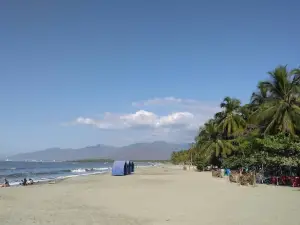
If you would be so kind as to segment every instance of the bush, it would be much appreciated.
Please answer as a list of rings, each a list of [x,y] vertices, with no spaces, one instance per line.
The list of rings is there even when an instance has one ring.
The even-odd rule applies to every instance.
[[[203,171],[208,165],[209,167],[209,161],[203,157],[199,156],[195,158],[194,164],[196,167],[198,171]]]

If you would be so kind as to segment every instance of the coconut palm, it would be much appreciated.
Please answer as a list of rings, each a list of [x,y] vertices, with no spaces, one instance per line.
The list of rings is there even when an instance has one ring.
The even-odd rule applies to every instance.
[[[231,135],[245,127],[246,123],[242,116],[240,111],[241,105],[241,104],[240,100],[233,98],[227,97],[226,96],[220,106],[222,109],[223,107],[223,112],[222,112],[218,114],[219,120],[219,125],[221,129],[223,134],[227,137],[231,136]]]
[[[252,113],[253,113],[252,105],[250,104],[246,104],[242,106],[241,106],[239,110],[241,117],[246,121],[250,118]]]
[[[270,80],[262,82],[260,85],[265,89],[267,89],[268,95],[264,100],[254,115],[255,119],[259,122],[265,124],[264,134],[276,134],[280,132],[289,133],[294,135],[297,132],[295,131],[300,129],[300,103],[299,99],[300,81],[300,71],[298,70],[288,71],[287,66],[278,66],[275,70],[268,73],[270,76]]]
[[[199,132],[196,144],[197,149],[200,149],[200,154],[205,157],[209,158],[214,154],[217,156],[221,155],[220,154],[224,157],[231,154],[234,149],[235,151],[235,146],[233,146],[231,141],[229,140],[225,140],[223,139],[221,134],[220,133],[219,124],[218,124],[213,120],[209,120]]]
[[[263,83],[262,81],[258,83],[257,87],[258,91],[257,92],[253,92],[251,98],[251,102],[249,103],[253,106],[258,106],[264,103],[264,102],[268,96],[268,90],[266,86],[264,85],[264,81]]]

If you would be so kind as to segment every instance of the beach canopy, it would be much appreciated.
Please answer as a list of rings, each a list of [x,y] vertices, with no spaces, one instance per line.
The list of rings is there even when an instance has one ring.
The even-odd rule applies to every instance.
[[[128,167],[128,173],[130,174],[134,172],[134,163],[131,161],[127,161]]]
[[[131,173],[135,172],[134,171],[134,164],[131,160],[129,165],[131,166],[129,166],[130,172]]]
[[[123,176],[129,174],[129,166],[126,161],[114,161],[112,169],[112,175],[115,176]]]
[[[131,174],[131,161],[126,161],[128,168],[127,167],[128,171],[127,169],[128,174]]]

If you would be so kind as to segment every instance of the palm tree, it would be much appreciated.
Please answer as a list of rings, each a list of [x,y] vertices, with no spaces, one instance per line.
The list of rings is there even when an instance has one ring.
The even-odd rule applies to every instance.
[[[264,99],[261,104],[258,110],[254,114],[254,118],[259,122],[265,124],[264,130],[264,134],[276,134],[281,132],[288,133],[293,135],[297,132],[295,131],[300,129],[300,103],[299,99],[300,83],[300,73],[299,69],[291,71],[288,71],[287,66],[278,66],[275,70],[268,73],[270,76],[270,80],[261,82],[260,86],[265,90],[266,88],[268,95]]]
[[[233,149],[234,150],[235,150],[235,146],[233,146],[230,140],[224,140],[220,132],[219,125],[213,120],[209,120],[200,131],[197,138],[196,147],[198,149],[200,149],[200,154],[206,158],[207,159],[211,157],[214,153],[217,157],[221,154],[224,157],[231,154]]]
[[[190,168],[193,164],[193,156],[195,155],[197,148],[196,150],[196,146],[195,143],[192,143],[189,150],[188,149],[189,157],[189,162],[190,160],[189,166],[189,170]]]
[[[253,112],[252,105],[250,104],[246,104],[242,106],[241,106],[239,110],[241,116],[245,121],[249,121],[248,120],[251,116],[251,115]]]
[[[253,106],[258,106],[264,103],[264,102],[268,96],[268,90],[264,84],[264,82],[259,82],[257,86],[258,91],[257,92],[253,92],[251,98],[251,102],[249,103]]]
[[[228,137],[233,135],[236,132],[240,130],[245,127],[246,123],[242,116],[240,111],[241,105],[241,104],[240,100],[234,98],[226,97],[225,97],[223,101],[220,106],[220,107],[224,109],[222,113],[216,114],[217,117],[219,117],[219,125],[223,133],[224,136],[228,138]]]

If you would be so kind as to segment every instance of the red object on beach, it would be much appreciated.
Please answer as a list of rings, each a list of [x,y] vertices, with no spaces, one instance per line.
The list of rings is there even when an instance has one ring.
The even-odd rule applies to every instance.
[[[287,176],[287,178],[289,182],[290,185],[294,184],[293,183],[293,179],[294,181],[293,176]]]
[[[275,185],[279,184],[278,183],[278,181],[277,177],[273,176],[271,179],[271,183]]]
[[[287,185],[288,177],[286,176],[282,176],[281,175],[280,180],[283,185]]]
[[[300,187],[300,177],[293,177],[292,180],[292,187]]]

